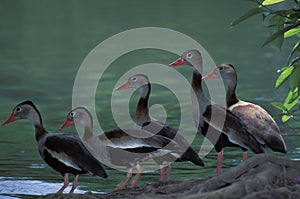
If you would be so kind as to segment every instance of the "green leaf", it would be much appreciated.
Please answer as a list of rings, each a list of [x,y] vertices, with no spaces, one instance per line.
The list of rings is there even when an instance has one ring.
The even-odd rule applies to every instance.
[[[282,118],[282,122],[286,122],[291,118],[293,117],[290,115],[283,115]]]
[[[234,26],[247,19],[250,17],[264,12],[265,11],[261,8],[255,8],[248,10],[246,13],[232,22],[231,21],[231,26]]]
[[[298,81],[298,95],[300,95],[300,81]],[[300,105],[299,108],[300,110]]]
[[[295,23],[297,24],[290,25],[283,28],[279,30],[273,34],[266,40],[262,46],[264,46],[271,42],[280,36],[282,36],[283,37],[285,32],[293,28],[297,27],[300,23],[300,22]]]
[[[291,61],[289,64],[290,66],[296,64],[300,59],[300,57],[297,57],[292,60]]]
[[[294,54],[296,52],[300,51],[300,41],[298,41],[294,46],[288,57],[288,60],[290,60]]]
[[[272,102],[271,105],[272,105],[276,108],[280,110],[282,110],[283,113],[287,113],[288,110],[287,109],[284,105],[278,102]]]
[[[272,25],[269,25],[270,35],[274,35],[275,34],[279,31],[284,28],[285,21],[284,18],[279,15],[275,15],[271,17],[268,23]],[[277,47],[281,50],[282,44],[283,44],[284,36],[283,34],[279,34],[276,39],[275,37],[274,40],[275,40],[274,42]]]
[[[294,10],[293,12],[293,9],[288,9],[290,10],[281,10],[273,11],[272,14],[277,15],[285,16],[286,17],[296,14]]]
[[[266,6],[264,5],[270,5],[282,2],[285,0],[264,0],[262,3],[262,5]]]
[[[300,32],[300,28],[296,27],[298,28],[294,28],[289,30],[284,33],[284,38],[287,38],[299,33]]]
[[[284,39],[284,35],[279,35],[277,39],[274,41],[278,49],[281,50],[283,43]],[[284,24],[284,18],[280,17],[278,20],[279,25],[280,24]],[[277,31],[284,27],[284,25],[280,25],[282,26],[278,26]]]
[[[289,18],[290,19],[298,20],[298,19],[300,15],[299,10],[297,11],[296,9],[295,11],[293,7],[292,9],[288,10],[290,11]],[[299,9],[298,7],[297,9]]]
[[[292,73],[289,78],[289,88],[290,90],[294,90],[297,86],[298,88],[298,84],[300,76],[300,66],[296,67],[295,67]]]
[[[287,68],[281,72],[281,73],[277,79],[275,86],[275,88],[277,88],[281,85],[282,85],[283,82],[290,76],[294,69],[294,66],[291,66]]]
[[[297,87],[293,90],[289,90],[288,95],[285,100],[285,101],[283,105],[288,109],[286,110],[291,110],[291,108],[293,108],[297,103],[300,97],[298,93],[298,87]]]

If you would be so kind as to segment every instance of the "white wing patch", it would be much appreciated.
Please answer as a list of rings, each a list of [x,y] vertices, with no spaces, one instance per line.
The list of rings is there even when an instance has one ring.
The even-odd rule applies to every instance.
[[[44,149],[47,150],[50,155],[54,158],[63,163],[67,166],[71,167],[78,170],[83,170],[77,165],[69,158],[67,154],[63,153],[58,153],[49,149],[45,147]]]
[[[172,151],[164,149],[159,149],[155,152],[149,153],[147,159],[149,159],[163,156],[167,154],[170,154]],[[174,156],[176,157],[175,154]]]
[[[103,143],[105,147],[106,146],[116,148],[124,149],[131,148],[149,147],[154,147],[150,145],[137,139],[134,140],[130,141],[128,141],[124,140],[123,142],[119,142],[116,144],[113,143],[113,141],[107,140]]]
[[[172,153],[170,154],[177,158],[181,158],[181,156],[177,153]]]

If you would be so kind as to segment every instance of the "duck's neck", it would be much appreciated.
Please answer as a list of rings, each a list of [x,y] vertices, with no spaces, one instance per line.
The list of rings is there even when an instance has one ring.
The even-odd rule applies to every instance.
[[[85,126],[84,129],[83,140],[88,140],[94,136],[92,128],[89,126]]]
[[[43,125],[42,119],[40,114],[38,110],[37,109],[33,109],[31,110],[30,110],[28,118],[33,124],[35,127],[35,138],[37,142],[45,135],[48,133],[44,128]]]
[[[202,115],[204,114],[206,110],[208,105],[210,104],[210,100],[204,95],[202,88],[202,76],[200,72],[195,69],[193,70],[192,87],[193,91],[191,97],[192,97],[193,115],[193,119],[197,128],[204,128],[205,126],[204,120]]]
[[[44,136],[48,133],[44,128],[45,127],[40,126],[36,126],[35,124],[35,138],[37,142]]]
[[[83,118],[86,118],[80,122],[80,124],[83,128],[83,135],[82,139],[86,141],[90,139],[94,136],[93,129],[93,125],[92,116],[88,115],[87,115]]]
[[[206,107],[210,104],[210,100],[207,98],[203,92],[202,87],[202,76],[200,72],[198,70],[194,69],[193,71],[192,86],[193,89],[195,93],[196,97],[198,101],[198,105],[199,107],[200,113],[204,113],[206,109]]]
[[[142,126],[145,122],[150,122],[151,120],[149,114],[148,104],[149,96],[151,91],[151,87],[150,83],[144,85],[139,88],[140,96],[140,98],[137,105],[135,117],[136,121],[136,123],[138,126]]]
[[[235,78],[236,79],[232,79],[227,82],[228,84],[227,88],[226,99],[227,107],[229,107],[239,102],[239,100],[237,96],[236,95],[236,89],[237,83],[237,79]]]
[[[80,125],[79,126],[81,127],[80,132],[84,131],[83,132],[82,140],[83,140],[86,147],[88,147],[89,150],[92,154],[95,157],[103,163],[109,163],[110,160],[109,153],[108,153],[106,148],[98,137],[94,134],[93,129],[93,122],[92,117],[90,114],[85,117],[85,120],[81,121]]]

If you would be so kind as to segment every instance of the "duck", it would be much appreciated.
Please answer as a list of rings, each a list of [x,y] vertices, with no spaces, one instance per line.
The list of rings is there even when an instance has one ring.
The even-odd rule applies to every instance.
[[[142,172],[142,167],[140,166],[140,162],[161,157],[167,154],[171,154],[182,153],[179,145],[168,138],[158,135],[154,135],[147,131],[140,129],[121,129],[119,128],[107,131],[97,136],[93,131],[93,119],[91,114],[87,108],[83,107],[76,107],[68,113],[66,120],[59,129],[61,130],[72,125],[80,126],[84,129],[83,136],[83,140],[89,144],[90,148],[94,149],[94,153],[101,153],[105,158],[105,163],[120,166],[125,166],[128,170],[125,178],[114,190],[119,190],[124,188],[131,177],[133,167],[136,167],[137,172],[130,185],[130,188],[138,186],[137,185],[138,180]]]
[[[206,81],[210,79],[217,78],[221,78],[225,82],[227,86],[226,99],[226,104],[227,108],[231,111],[243,121],[249,130],[249,132],[265,147],[269,147],[272,151],[283,153],[287,153],[287,148],[284,140],[280,132],[280,130],[276,122],[272,117],[265,109],[260,106],[256,104],[244,101],[238,98],[236,93],[236,89],[238,81],[237,78],[237,74],[235,68],[232,64],[220,64],[205,76],[201,79]],[[245,154],[243,159],[247,159],[247,154]]]
[[[69,181],[68,174],[72,174],[75,176],[70,193],[73,193],[76,188],[78,184],[78,178],[79,174],[91,173],[102,178],[107,178],[108,176],[104,167],[89,151],[85,146],[79,137],[68,134],[50,133],[44,128],[41,115],[37,108],[31,100],[25,100],[14,107],[12,112],[10,116],[3,124],[3,126],[20,119],[26,119],[30,121],[34,125],[35,131],[35,138],[38,144],[38,150],[40,155],[45,162],[53,169],[59,173],[64,177],[64,183],[62,187],[58,190],[58,193],[62,193],[68,185]]]
[[[167,160],[168,166],[166,173],[166,179],[169,180],[171,172],[171,162],[176,161],[189,161],[196,165],[200,166],[204,166],[204,163],[188,142],[182,135],[178,133],[176,129],[169,125],[150,117],[149,112],[148,104],[149,98],[151,91],[151,85],[148,77],[144,74],[136,74],[130,77],[129,77],[127,81],[116,89],[117,90],[130,89],[128,88],[138,89],[140,96],[136,109],[135,116],[135,122],[138,128],[141,128],[150,132],[154,134],[160,135],[165,137],[171,139],[179,144],[182,148],[187,150],[180,156],[179,160],[175,157],[165,157],[169,155],[169,154],[163,157],[154,160],[160,165],[160,175],[159,180],[163,180],[164,173],[164,169],[163,162]]]
[[[192,83],[191,85],[192,89],[191,96],[192,94],[193,114],[193,119],[198,130],[206,137],[210,140],[218,154],[216,174],[222,173],[222,162],[224,153],[223,149],[226,147],[238,147],[245,151],[250,150],[254,152],[255,154],[264,153],[264,149],[251,133],[249,131],[244,122],[229,110],[213,102],[207,98],[202,89],[202,79],[203,61],[201,53],[196,49],[191,49],[185,51],[177,60],[169,64],[169,66],[173,67],[181,65],[185,65],[190,66],[193,70]]]

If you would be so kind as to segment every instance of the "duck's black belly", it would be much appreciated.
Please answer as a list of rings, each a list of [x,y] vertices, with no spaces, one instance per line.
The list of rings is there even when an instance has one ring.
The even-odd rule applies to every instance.
[[[64,176],[64,174],[69,173],[74,174],[72,175],[84,174],[88,172],[84,170],[79,170],[72,167],[70,167],[65,164],[57,159],[52,157],[50,153],[46,150],[43,150],[44,159],[47,164],[62,175]]]
[[[231,142],[228,137],[228,136],[218,131],[211,127],[209,128],[211,128],[209,133],[211,134],[209,136],[208,134],[209,124],[205,122],[203,127],[200,127],[199,129],[204,136],[209,139],[212,144],[213,144],[216,151],[219,152],[226,147],[239,147],[244,151],[248,150],[236,144]]]

